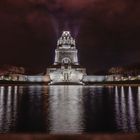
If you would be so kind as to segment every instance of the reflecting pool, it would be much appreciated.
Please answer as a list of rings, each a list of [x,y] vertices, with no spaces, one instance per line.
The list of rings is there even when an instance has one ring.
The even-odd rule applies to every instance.
[[[18,86],[16,85],[12,86],[0,86],[0,133],[38,133],[61,134],[70,134],[93,133],[103,133],[134,132],[140,132],[140,87],[122,86],[52,86],[38,85]]]

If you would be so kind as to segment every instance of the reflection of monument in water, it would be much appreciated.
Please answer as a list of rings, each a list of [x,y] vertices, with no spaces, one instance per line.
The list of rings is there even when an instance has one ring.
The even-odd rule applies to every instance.
[[[55,60],[53,65],[49,68],[47,70],[48,75],[50,76],[51,82],[50,84],[83,84],[82,79],[83,81],[83,77],[86,73],[86,69],[81,67],[79,64],[78,60],[77,51],[75,43],[75,41],[71,36],[70,32],[68,31],[63,31],[62,35],[59,39],[57,43],[57,47],[55,51]]]
[[[49,101],[50,99],[49,106],[49,117],[48,115],[49,121],[49,130],[50,134],[79,134],[83,132],[84,125],[83,118],[84,111],[83,104],[83,86],[70,86],[64,85],[66,86],[49,86]]]

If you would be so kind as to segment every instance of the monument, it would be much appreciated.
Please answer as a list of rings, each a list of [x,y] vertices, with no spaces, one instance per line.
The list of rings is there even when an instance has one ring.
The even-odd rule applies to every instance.
[[[71,35],[69,31],[63,31],[62,36],[58,39],[57,43],[57,47],[55,50],[55,55],[54,64],[50,67],[47,70],[47,74],[49,75],[51,82],[50,80],[50,84],[83,84],[83,76],[86,75],[86,69],[81,67],[79,64],[78,57],[78,50],[76,49],[76,45],[75,41]]]

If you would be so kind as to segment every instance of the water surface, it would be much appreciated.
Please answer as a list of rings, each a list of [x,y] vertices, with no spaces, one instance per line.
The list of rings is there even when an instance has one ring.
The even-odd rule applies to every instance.
[[[126,132],[140,132],[140,87],[134,87],[128,86],[126,87],[122,86],[118,87],[110,86],[106,87],[102,86],[51,86],[33,85],[28,86],[0,86],[0,133],[38,133],[61,134],[70,134],[93,133],[111,133]]]

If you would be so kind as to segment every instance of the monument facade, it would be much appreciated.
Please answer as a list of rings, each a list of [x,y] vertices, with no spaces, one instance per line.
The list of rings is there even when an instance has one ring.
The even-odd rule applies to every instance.
[[[69,31],[63,31],[62,35],[61,36],[58,40],[57,43],[57,47],[55,50],[55,56],[53,65],[47,69],[47,73],[50,77],[50,84],[83,84],[83,76],[86,75],[86,69],[82,67],[79,65],[78,54],[78,50],[76,49],[76,45],[75,41],[71,35]]]

